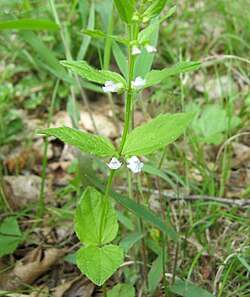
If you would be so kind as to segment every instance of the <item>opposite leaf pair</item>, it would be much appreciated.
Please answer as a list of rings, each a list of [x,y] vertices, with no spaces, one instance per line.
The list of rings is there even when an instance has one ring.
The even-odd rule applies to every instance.
[[[77,264],[82,273],[86,275],[90,279],[97,285],[102,285],[119,267],[123,262],[124,256],[124,252],[119,246],[111,244],[107,244],[116,237],[118,230],[118,224],[115,212],[108,200],[103,199],[102,195],[96,190],[94,188],[88,187],[84,192],[77,207],[75,219],[75,230],[78,238],[84,246],[76,253]],[[104,219],[102,219],[102,211],[105,203]]]

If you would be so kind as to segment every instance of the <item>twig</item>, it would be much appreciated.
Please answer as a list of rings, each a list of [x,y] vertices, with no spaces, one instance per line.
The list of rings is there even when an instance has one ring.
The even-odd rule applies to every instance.
[[[195,195],[191,195],[179,194],[179,198],[176,194],[170,193],[169,194],[168,190],[164,190],[163,192],[162,190],[162,195],[170,200],[176,200],[180,199],[187,200],[196,200],[213,201],[230,205],[236,205],[241,207],[245,206],[250,205],[250,199],[242,199],[226,198],[207,196]],[[154,189],[151,192],[151,194],[159,195],[159,191]],[[122,186],[118,186],[120,187],[116,187],[116,189],[121,190],[127,190],[127,188]],[[148,191],[147,188],[142,188],[143,193]]]

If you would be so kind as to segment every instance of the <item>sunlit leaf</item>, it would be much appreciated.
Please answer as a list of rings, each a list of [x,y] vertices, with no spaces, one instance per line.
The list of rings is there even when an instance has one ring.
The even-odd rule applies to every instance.
[[[140,126],[133,130],[128,136],[123,149],[122,154],[127,156],[140,155],[146,155],[151,153],[162,147],[163,147],[174,141],[182,134],[189,123],[190,123],[194,116],[194,113],[181,113],[177,114],[162,114],[146,124]]]
[[[98,191],[91,187],[87,187],[80,199],[79,203],[77,207],[75,218],[75,230],[78,237],[81,242],[86,245],[96,245],[103,244],[107,243],[111,241],[116,237],[118,230],[118,224],[116,215],[109,201],[107,199],[105,210],[103,222],[102,234],[100,237],[100,228],[102,212],[103,204],[103,199],[102,195]]]
[[[121,83],[125,86],[126,85],[126,81],[125,80],[122,76],[115,72],[113,72],[106,70],[100,70],[96,69],[88,64],[86,61],[62,61],[59,63],[63,66],[80,75],[84,78],[90,81],[92,81],[101,84],[105,84],[106,81],[112,81],[115,83]]]
[[[99,286],[101,286],[119,267],[123,262],[124,257],[123,250],[118,247],[119,246],[113,245],[107,245],[100,248],[96,246],[83,247],[78,251],[76,255],[77,259],[77,264],[82,273],[86,275],[92,282]]]
[[[38,130],[38,133],[53,136],[68,144],[76,147],[82,151],[89,154],[93,154],[99,156],[112,156],[116,154],[115,148],[111,142],[107,139],[103,137],[98,135],[94,135],[87,133],[68,127],[62,127],[58,128],[51,128],[42,130]]]

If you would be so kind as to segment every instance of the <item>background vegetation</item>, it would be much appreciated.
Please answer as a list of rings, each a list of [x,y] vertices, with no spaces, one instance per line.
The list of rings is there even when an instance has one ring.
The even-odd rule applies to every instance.
[[[124,101],[120,96],[107,97],[97,85],[76,78],[59,64],[59,60],[86,60],[97,68],[105,67],[117,71],[124,71],[124,49],[114,42],[107,48],[104,40],[93,39],[80,33],[82,28],[109,30],[113,18],[113,32],[118,35],[124,34],[124,29],[112,7],[112,1],[89,1],[85,0],[61,1],[1,0],[0,27],[0,96],[1,192],[0,259],[1,274],[0,287],[2,296],[39,296],[102,296],[101,288],[96,287],[81,275],[75,264],[74,253],[79,246],[73,231],[73,220],[76,203],[83,189],[93,181],[103,183],[107,176],[106,160],[82,155],[55,139],[46,139],[36,134],[36,130],[47,126],[49,120],[52,126],[72,125],[90,132],[97,131],[117,143],[123,121]],[[203,63],[200,70],[169,79],[162,85],[143,92],[136,102],[134,125],[138,125],[164,112],[196,111],[196,116],[185,135],[175,143],[143,160],[146,164],[139,183],[133,186],[144,198],[144,203],[175,228],[178,233],[178,240],[167,240],[168,257],[162,260],[162,247],[165,242],[161,232],[149,224],[146,229],[145,241],[150,295],[164,296],[164,285],[172,288],[172,296],[210,296],[208,291],[217,296],[250,296],[249,286],[250,258],[249,238],[250,144],[249,42],[250,37],[248,1],[215,1],[205,0],[201,1],[169,1],[165,12],[174,5],[178,5],[175,14],[160,27],[159,32],[152,37],[152,42],[158,42],[153,68],[160,69],[184,60],[199,61]],[[133,246],[124,264],[108,283],[108,289],[119,283],[131,284],[136,288],[137,296],[142,296],[145,285],[145,269],[140,249],[141,234],[122,243]],[[117,215],[122,226],[118,243],[139,225],[137,218],[117,204]],[[41,30],[30,23],[13,25],[6,25],[6,20],[33,19],[54,21],[61,25],[59,29],[51,23],[45,24],[47,30]],[[116,179],[117,191],[128,192],[125,173]],[[174,279],[183,281],[180,285],[171,287]],[[162,262],[166,263],[166,278],[162,277],[163,273]],[[191,283],[188,293],[183,292],[187,283]],[[139,68],[147,67],[143,59]]]

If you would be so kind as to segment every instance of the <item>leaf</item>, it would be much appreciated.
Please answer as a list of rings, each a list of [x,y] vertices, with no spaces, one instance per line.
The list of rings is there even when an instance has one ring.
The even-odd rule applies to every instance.
[[[0,257],[4,255],[10,254],[14,252],[18,246],[23,240],[23,238],[18,222],[15,218],[7,218],[1,223],[0,228],[0,243],[1,241],[0,248]]]
[[[126,86],[126,82],[124,78],[120,75],[117,73],[106,70],[98,70],[91,66],[85,61],[62,61],[59,63],[63,66],[80,75],[84,78],[90,81],[92,81],[101,84],[105,84],[106,81],[112,81],[115,83],[121,83],[125,86]]]
[[[139,204],[133,200],[126,197],[118,193],[111,190],[109,194],[109,195],[122,205],[122,206],[126,208],[131,212],[135,214],[136,216],[141,218],[148,223],[153,225],[169,236],[170,238],[175,239],[177,238],[177,234],[173,228],[167,225],[159,218],[158,214],[157,214],[149,209],[145,206],[141,204]],[[92,183],[97,187],[103,191],[105,191],[105,186],[95,180],[91,180]]]
[[[115,58],[117,64],[120,70],[124,77],[127,77],[128,73],[128,66],[127,62],[126,57],[121,48],[116,42],[113,42],[112,47],[112,51]]]
[[[221,107],[217,105],[207,105],[202,111],[200,115],[197,115],[192,123],[192,128],[198,136],[202,138],[201,140],[208,144],[220,144],[225,138],[223,134],[228,131],[229,127],[233,128],[240,124],[241,120],[234,116],[229,118],[226,111]],[[191,106],[190,104],[189,108],[195,109],[197,106]],[[230,120],[230,125],[228,124]]]
[[[146,80],[146,85],[142,88],[148,88],[146,87],[152,86],[158,84],[168,77],[171,76],[178,74],[183,73],[190,71],[196,70],[199,68],[200,68],[201,63],[199,62],[180,62],[170,68],[166,68],[162,70],[153,70],[148,73],[145,78]]]
[[[153,295],[159,282],[160,282],[162,274],[163,274],[163,256],[162,254],[158,256],[158,257],[154,262],[149,272],[148,277],[149,287],[149,291],[151,296]]]
[[[151,153],[162,147],[163,147],[174,141],[182,134],[189,123],[190,123],[194,116],[194,113],[181,113],[177,114],[162,114],[146,124],[140,126],[133,130],[128,136],[123,149],[122,154],[127,156],[140,155],[146,155]]]
[[[164,8],[167,1],[168,0],[156,0],[152,2],[152,3],[145,12],[144,11],[143,17],[149,20],[160,14],[163,8]]]
[[[59,30],[59,25],[54,22],[48,20],[44,20],[24,19],[20,19],[18,20],[13,20],[2,22],[0,22],[0,30],[18,29],[25,30]]]
[[[111,38],[111,39],[124,44],[127,45],[129,44],[129,40],[126,39],[122,37],[118,36],[110,35],[103,32],[99,30],[94,30],[82,29],[81,32],[94,38]]]
[[[107,245],[100,248],[96,246],[83,247],[76,253],[78,267],[81,271],[84,274],[93,282],[97,285],[100,286],[116,271],[123,262],[124,257],[122,249],[115,245]]]
[[[169,183],[169,184],[172,188],[173,190],[177,192],[177,188],[175,183],[171,180],[172,179],[168,177],[168,175],[163,172],[159,169],[154,167],[154,166],[148,164],[144,164],[143,169],[143,171],[148,173],[152,175],[155,175],[160,177]]]
[[[119,246],[123,249],[126,254],[128,251],[134,244],[145,236],[145,234],[137,233],[133,233],[126,235],[120,242]]]
[[[115,148],[111,142],[107,139],[103,137],[98,135],[94,135],[87,133],[68,127],[62,127],[58,128],[50,128],[42,130],[38,130],[38,133],[52,136],[56,137],[62,141],[66,143],[76,147],[82,151],[89,154],[93,154],[99,156],[112,156],[116,154]]]
[[[170,288],[171,292],[175,293],[181,296],[188,297],[214,297],[214,295],[207,291],[193,284],[184,282],[185,281],[179,280],[178,281],[177,280],[172,288]]]
[[[134,297],[135,295],[135,291],[134,287],[129,284],[119,284],[115,286],[111,289],[111,290],[107,292],[107,297]]]
[[[132,23],[132,18],[135,11],[135,5],[134,0],[114,0],[117,10],[122,21],[128,24]]]
[[[83,60],[85,56],[89,46],[91,40],[90,36],[84,36],[84,38],[82,40],[81,45],[78,51],[78,53],[76,59],[79,60]],[[90,30],[94,29],[95,25],[95,1],[92,1],[91,4],[90,8],[85,10],[89,11],[89,15],[87,27]]]
[[[148,40],[150,37],[155,31],[159,25],[173,14],[176,10],[176,6],[175,6],[171,8],[170,9],[166,15],[159,20],[151,24],[143,30],[139,32],[138,37],[138,42],[141,44]]]
[[[99,242],[100,234],[100,226],[102,211],[103,203],[103,199],[102,195],[98,191],[91,187],[87,187],[80,199],[79,203],[76,210],[75,221],[74,227],[77,235],[79,239],[83,244],[88,245],[96,245],[103,244],[107,243],[111,241],[116,237],[118,230],[118,224],[116,215],[113,208],[108,200],[106,201],[106,205],[103,223],[103,231],[101,238],[101,242]]]
[[[134,72],[134,77],[138,77],[139,76],[144,77],[150,70],[151,69],[155,54],[148,54],[148,53],[145,48],[142,48],[142,51],[140,55],[136,58]],[[157,25],[156,29],[150,37],[149,41],[150,45],[157,47],[158,36],[159,30],[159,25]],[[151,24],[152,24],[156,23],[158,19],[152,19],[150,23]]]

